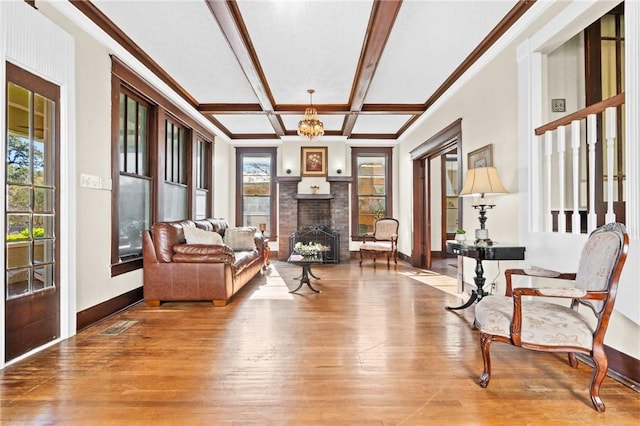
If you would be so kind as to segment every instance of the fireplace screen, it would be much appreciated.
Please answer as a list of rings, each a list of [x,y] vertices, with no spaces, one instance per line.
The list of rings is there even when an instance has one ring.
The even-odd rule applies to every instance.
[[[339,263],[340,244],[339,232],[327,228],[323,226],[311,226],[302,231],[297,231],[289,236],[289,253],[293,252],[293,247],[297,242],[301,242],[305,244],[311,243],[311,242],[320,244],[326,247],[327,251],[323,252],[323,263]]]

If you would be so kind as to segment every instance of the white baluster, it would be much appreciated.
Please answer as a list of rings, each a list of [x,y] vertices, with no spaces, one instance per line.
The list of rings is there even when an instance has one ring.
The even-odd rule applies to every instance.
[[[552,223],[553,219],[551,209],[551,181],[552,151],[552,147],[553,135],[551,131],[547,131],[545,134],[545,152],[544,150],[546,169],[546,182],[545,186],[546,204],[547,211],[545,224],[545,228],[546,232],[552,232]]]
[[[607,152],[607,211],[605,218],[606,223],[615,222],[616,218],[613,208],[614,196],[614,145],[616,137],[616,107],[611,107],[606,109],[606,130]]]
[[[572,184],[573,202],[572,227],[572,234],[578,234],[581,232],[579,206],[579,171],[580,149],[580,120],[574,120],[571,124],[572,161],[572,170],[573,180]]]
[[[540,153],[544,152],[543,142],[544,138],[542,135],[534,136],[534,142],[531,146],[529,162],[530,166],[530,189],[531,199],[530,206],[537,206],[531,209],[531,226],[533,232],[544,232],[544,227],[543,223],[545,216],[542,207],[543,188],[542,184],[543,170],[543,162]]]
[[[558,222],[558,233],[566,233],[565,195],[565,126],[559,126],[557,130],[557,142],[558,164],[558,188],[559,200],[558,206],[559,210],[557,224]]]
[[[597,142],[597,118],[595,114],[591,114],[587,116],[588,159],[589,181],[589,200],[587,228],[589,234],[590,233],[597,228],[597,214],[595,208],[595,163],[596,159],[595,150]]]

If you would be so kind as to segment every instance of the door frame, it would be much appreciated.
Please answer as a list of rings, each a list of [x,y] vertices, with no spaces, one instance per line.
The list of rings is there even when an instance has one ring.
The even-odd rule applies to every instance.
[[[45,345],[60,338],[60,246],[60,199],[59,195],[60,187],[60,90],[59,86],[15,65],[6,61],[6,78],[5,89],[8,93],[9,82],[30,92],[28,113],[30,120],[35,113],[35,94],[39,95],[53,103],[53,142],[49,150],[53,152],[51,165],[53,169],[54,207],[53,245],[54,243],[53,285],[34,292],[29,289],[29,294],[9,299],[4,296],[5,313],[4,336],[5,342],[5,360],[7,356],[7,348],[17,354],[10,359],[18,358],[38,347]],[[34,144],[35,123],[30,121],[28,139]],[[5,240],[4,248],[8,254],[9,244]],[[33,274],[36,267],[35,261],[29,274]],[[5,206],[2,213],[5,217],[8,213]],[[7,341],[14,343],[10,347],[6,346]],[[31,186],[35,186],[35,178],[32,178]],[[5,164],[4,174],[9,170]],[[35,244],[35,238],[28,244]],[[6,263],[3,273],[7,273]],[[9,134],[5,129],[5,138]],[[34,225],[30,222],[29,227]]]
[[[415,267],[430,268],[432,247],[431,240],[431,187],[429,179],[430,173],[430,160],[456,147],[458,154],[458,164],[459,182],[462,182],[462,117],[453,122],[410,152],[413,168],[413,234],[411,264]],[[459,216],[459,227],[462,227],[462,218]],[[441,208],[441,203],[436,207]]]
[[[60,113],[60,187],[59,191],[60,203],[60,323],[60,338],[52,341],[7,363],[4,356],[5,350],[4,339],[0,339],[0,368],[18,361],[34,353],[76,334],[76,315],[77,311],[76,292],[76,229],[77,225],[76,202],[76,155],[75,120],[76,115],[75,100],[75,42],[73,36],[56,25],[48,18],[25,2],[0,2],[0,80],[6,88],[5,62],[9,62],[59,86],[60,90],[60,101],[58,106]],[[0,116],[6,117],[6,89],[0,91]],[[4,331],[4,304],[0,304],[0,326]],[[6,135],[6,122],[4,118],[0,122],[0,134]],[[6,141],[4,135],[0,140],[0,149],[5,153]],[[5,254],[3,249],[0,253],[0,262],[6,264]],[[5,183],[4,173],[0,173],[0,186],[4,187]],[[0,229],[6,229],[3,215],[0,219]],[[22,39],[23,43],[11,42]],[[5,291],[3,279],[2,290]]]

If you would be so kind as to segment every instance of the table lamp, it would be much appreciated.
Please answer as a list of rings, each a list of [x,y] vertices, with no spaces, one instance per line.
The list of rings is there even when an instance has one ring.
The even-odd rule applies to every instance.
[[[485,226],[487,210],[492,209],[495,205],[489,204],[484,195],[491,195],[508,193],[501,182],[495,167],[479,167],[477,168],[469,169],[467,173],[465,182],[459,196],[470,196],[479,197],[479,199],[474,201],[473,207],[478,210],[479,214],[480,229],[475,229],[475,244],[482,243],[490,246],[492,243],[488,236],[488,231]]]
[[[264,236],[264,233],[266,229],[266,223],[260,223],[259,225],[259,229]]]

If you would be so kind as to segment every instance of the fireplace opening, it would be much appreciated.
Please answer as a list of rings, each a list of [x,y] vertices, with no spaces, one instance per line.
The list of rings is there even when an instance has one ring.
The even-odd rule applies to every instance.
[[[306,200],[300,199],[298,202],[298,210],[297,231],[303,231],[308,230],[313,227],[330,227],[331,221],[331,200]]]

